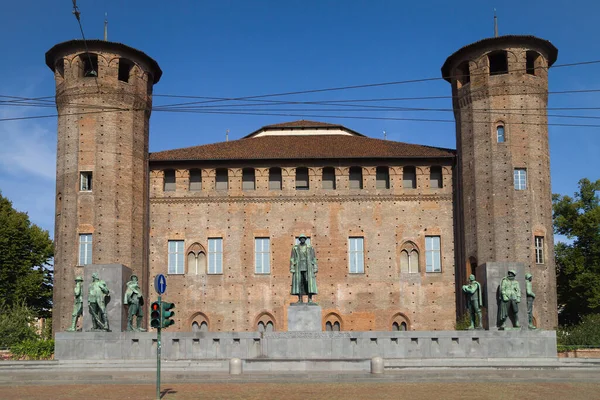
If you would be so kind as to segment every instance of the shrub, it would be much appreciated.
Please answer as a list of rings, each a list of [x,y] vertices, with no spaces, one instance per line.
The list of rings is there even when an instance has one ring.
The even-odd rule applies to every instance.
[[[44,360],[53,358],[54,348],[54,340],[27,340],[11,346],[10,349],[13,359],[20,360]]]
[[[582,322],[580,324],[570,327],[559,328],[557,332],[557,339],[559,347],[559,351],[564,350],[572,350],[577,348],[594,347],[600,347],[600,314],[592,314],[583,317]]]
[[[36,340],[38,337],[35,328],[33,324],[34,316],[31,310],[23,304],[16,304],[11,307],[7,307],[5,304],[0,304],[0,347],[9,347],[28,340]]]
[[[455,330],[459,331],[460,330],[467,330],[470,326],[471,321],[470,317],[470,313],[468,311],[460,317],[457,318],[455,325]]]

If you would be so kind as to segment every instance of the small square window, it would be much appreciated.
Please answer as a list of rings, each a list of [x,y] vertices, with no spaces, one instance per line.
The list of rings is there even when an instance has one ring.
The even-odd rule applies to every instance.
[[[80,173],[80,191],[91,191],[92,189],[92,172],[88,171],[83,171],[81,172]]]

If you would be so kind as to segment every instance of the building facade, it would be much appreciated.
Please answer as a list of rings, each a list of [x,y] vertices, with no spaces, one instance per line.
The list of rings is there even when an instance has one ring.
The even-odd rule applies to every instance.
[[[59,118],[58,133],[54,331],[64,331],[70,324],[73,279],[88,264],[125,264],[139,276],[147,300],[155,274],[168,275],[169,289],[165,299],[177,304],[175,329],[183,331],[287,331],[287,306],[297,298],[290,295],[289,257],[292,245],[300,234],[306,234],[316,250],[319,265],[317,301],[323,309],[323,330],[451,330],[464,307],[462,294],[456,290],[483,263],[493,261],[523,262],[535,276],[537,325],[549,329],[556,327],[556,295],[552,246],[551,203],[546,116],[547,70],[556,59],[557,50],[547,41],[529,36],[505,36],[476,42],[454,53],[445,63],[441,73],[452,85],[457,126],[457,151],[369,138],[344,126],[305,120],[266,126],[238,140],[148,154],[149,121],[152,104],[152,88],[162,73],[157,63],[142,52],[118,43],[89,40],[87,52],[80,40],[55,45],[46,55],[46,63],[55,72]]]

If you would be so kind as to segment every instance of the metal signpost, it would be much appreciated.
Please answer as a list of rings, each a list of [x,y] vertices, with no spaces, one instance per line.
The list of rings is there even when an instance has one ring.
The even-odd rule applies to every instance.
[[[166,279],[163,274],[159,274],[155,277],[154,284],[155,289],[158,294],[158,301],[151,303],[151,327],[157,328],[157,368],[156,391],[156,399],[160,400],[160,387],[161,365],[161,332],[163,325],[163,315],[161,295],[166,291]]]

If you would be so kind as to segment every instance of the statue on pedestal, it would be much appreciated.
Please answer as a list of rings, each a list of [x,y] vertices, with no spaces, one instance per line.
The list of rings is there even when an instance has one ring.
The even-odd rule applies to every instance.
[[[512,312],[514,316],[514,327],[519,329],[520,325],[518,315],[518,309],[521,298],[521,290],[518,281],[515,280],[516,275],[516,271],[512,270],[509,270],[507,276],[502,279],[500,286],[499,310],[498,321],[501,329],[505,329],[506,320],[509,316],[509,312]]]
[[[291,252],[290,267],[290,271],[292,275],[291,294],[299,296],[297,304],[302,304],[304,295],[308,295],[308,305],[317,304],[312,301],[312,296],[318,294],[316,280],[316,275],[318,271],[317,261],[314,249],[311,245],[306,243],[307,237],[303,233],[299,237],[299,244],[294,245]]]
[[[467,298],[467,306],[470,313],[470,317],[471,321],[470,325],[469,330],[475,329],[476,318],[478,318],[478,324],[477,329],[483,329],[482,322],[482,311],[481,313],[482,300],[481,287],[479,283],[475,280],[475,277],[472,273],[469,278],[469,284],[462,286],[462,291],[466,294]]]
[[[128,306],[128,312],[127,331],[135,331],[142,332],[147,331],[141,327],[143,320],[143,304],[144,304],[142,292],[138,282],[138,278],[136,275],[132,275],[130,279],[126,284],[127,288],[125,294],[123,304]],[[136,316],[136,328],[133,328],[133,317]]]
[[[528,329],[537,329],[533,322],[533,305],[535,298],[535,294],[532,289],[532,280],[533,276],[529,273],[525,274],[526,284],[527,307],[528,317]]]
[[[88,303],[93,326],[92,330],[110,332],[106,309],[106,298],[109,294],[109,290],[106,285],[105,281],[99,279],[98,273],[92,273],[92,281],[89,286]]]
[[[77,330],[77,321],[79,317],[83,315],[82,311],[83,307],[83,301],[82,296],[83,292],[82,290],[83,282],[83,278],[80,276],[75,277],[74,299],[74,303],[72,317],[71,327],[66,331],[73,332]]]

